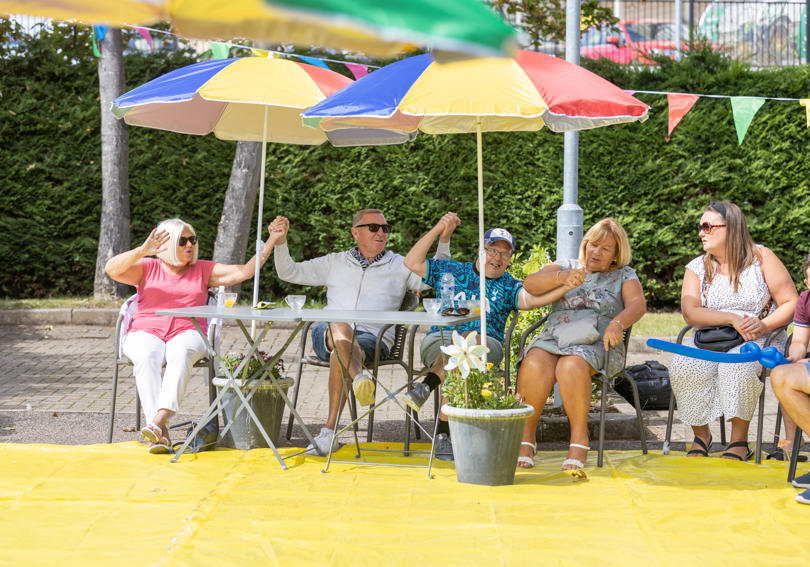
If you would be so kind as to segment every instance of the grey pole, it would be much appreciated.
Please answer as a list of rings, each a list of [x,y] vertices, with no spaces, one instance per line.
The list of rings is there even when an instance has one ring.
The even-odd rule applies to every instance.
[[[676,60],[680,61],[682,57],[682,47],[683,40],[682,36],[683,8],[683,4],[682,0],[675,0],[675,13],[674,17],[675,25],[675,32],[676,56]]]
[[[579,139],[578,132],[565,132],[564,137],[564,169],[563,204],[557,211],[557,245],[556,256],[557,260],[578,258],[578,248],[582,238],[583,211],[578,204],[578,145]],[[579,65],[580,51],[580,0],[566,0],[566,60]]]

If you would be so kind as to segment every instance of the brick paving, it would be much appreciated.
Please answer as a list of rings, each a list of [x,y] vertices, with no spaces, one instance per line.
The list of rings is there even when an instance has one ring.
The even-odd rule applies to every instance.
[[[74,325],[0,325],[0,361],[4,370],[0,375],[0,412],[83,412],[108,413],[110,404],[110,385],[114,360],[113,349],[114,326]],[[306,365],[299,398],[299,411],[310,429],[316,432],[325,420],[328,400],[326,390],[327,370]],[[199,416],[207,406],[207,390],[203,369],[196,369],[182,407],[183,413]],[[135,390],[131,368],[122,369],[117,398],[117,412],[133,414],[135,405]],[[246,342],[238,327],[226,326],[223,331],[222,344],[223,351],[244,351]],[[773,434],[777,404],[772,392],[768,386],[764,424],[764,441],[769,444]],[[664,439],[666,411],[645,411],[645,420],[650,432],[659,440]],[[383,405],[376,415],[377,423],[392,423],[402,431],[403,413],[394,403]],[[642,351],[638,340],[630,356],[629,365],[649,360],[659,360],[666,365],[671,355],[655,351]],[[268,333],[262,346],[263,350],[275,352],[289,336],[291,329],[276,327]],[[395,365],[381,370],[381,381],[390,388],[401,386],[405,373]],[[293,341],[283,358],[289,375],[294,377],[300,336]],[[690,430],[676,419],[673,435],[673,442],[691,440]],[[757,419],[755,415],[749,437],[754,442]],[[426,416],[432,411],[432,400],[421,413]],[[719,441],[719,428],[715,423],[713,435]]]

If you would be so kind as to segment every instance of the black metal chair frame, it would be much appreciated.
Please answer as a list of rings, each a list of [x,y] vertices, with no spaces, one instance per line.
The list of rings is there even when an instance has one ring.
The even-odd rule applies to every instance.
[[[763,366],[759,376],[759,379],[763,386],[759,401],[757,432],[755,450],[755,461],[757,465],[761,463],[764,412],[765,392],[767,377],[771,371],[767,367]],[[674,418],[675,402],[675,395],[673,390],[670,397],[665,438],[663,449],[663,453],[668,455]],[[763,348],[770,346],[778,338],[779,334],[786,327],[782,327],[774,331],[769,335],[764,344]],[[720,416],[720,424],[721,444],[726,445],[726,430],[724,416]],[[684,338],[687,333],[693,326],[687,325],[681,329],[676,340],[677,344],[682,344]],[[790,342],[788,341],[785,348],[789,347]]]
[[[115,360],[111,382],[110,399],[110,413],[107,439],[107,443],[112,443],[116,405],[117,389],[120,369],[125,366],[133,366],[132,362],[121,353],[121,348],[123,315],[120,311],[116,321],[114,340],[114,348]],[[216,390],[213,384],[213,379],[215,375],[214,360],[213,356],[206,356],[194,363],[194,368],[207,368],[207,381],[209,393],[209,404],[216,398]],[[208,331],[208,339],[211,345],[218,344],[219,325],[209,322]],[[137,432],[141,429],[141,405],[139,396],[136,387],[135,404],[135,413],[136,419],[135,426]],[[216,303],[216,295],[209,290],[209,304]],[[137,294],[127,299],[122,307],[136,298]],[[173,424],[172,428],[183,426],[189,423]]]
[[[376,383],[380,367],[395,365],[399,366],[406,372],[409,389],[412,385],[413,377],[411,367],[405,360],[405,346],[409,327],[405,325],[394,325],[394,339],[387,358],[383,359],[381,355],[384,335],[393,325],[385,325],[380,330],[377,336],[374,359],[369,367],[376,387]],[[316,355],[306,356],[306,342],[313,322],[308,322],[302,330],[299,350],[298,365],[294,384],[295,388],[292,400],[293,407],[297,407],[297,403],[304,364],[324,368],[329,368],[330,363],[320,360]],[[418,296],[412,292],[406,292],[399,310],[406,311],[412,311],[418,306],[419,300]],[[353,391],[349,388],[351,420],[355,421],[357,414],[357,406]],[[418,421],[418,416],[412,416],[410,408],[406,417],[405,443],[407,448],[410,438],[410,421],[412,417]],[[367,442],[371,442],[373,437],[374,413],[373,408],[368,417]],[[290,415],[287,428],[286,436],[288,440],[292,437],[293,416]],[[416,438],[421,439],[420,429],[415,425]],[[353,430],[359,430],[356,423]]]
[[[599,381],[601,386],[601,399],[597,467],[603,467],[604,441],[606,417],[606,400],[608,386],[612,387],[616,379],[620,377],[628,380],[632,388],[641,445],[643,455],[648,452],[643,422],[643,417],[636,383],[632,376],[625,371],[627,358],[629,353],[629,345],[632,328],[632,325],[626,329],[624,335],[625,355],[624,364],[621,371],[612,376],[599,372],[591,377],[592,381]],[[523,353],[529,337],[542,325],[546,322],[548,314],[524,331],[521,337],[519,348],[519,357]],[[606,354],[605,367],[607,369],[612,349],[609,349]]]

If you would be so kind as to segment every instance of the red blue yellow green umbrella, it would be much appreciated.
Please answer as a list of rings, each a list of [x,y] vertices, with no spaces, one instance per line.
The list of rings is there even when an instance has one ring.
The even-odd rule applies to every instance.
[[[184,36],[211,39],[247,38],[275,43],[289,43],[306,46],[315,45],[359,51],[376,56],[389,56],[421,46],[439,50],[469,54],[488,55],[511,52],[516,45],[515,31],[488,6],[479,0],[153,0],[0,0],[0,13],[16,13],[95,23],[142,25],[163,19],[171,22],[174,29]]]
[[[226,140],[259,141],[263,142],[257,235],[257,254],[262,244],[262,216],[267,142],[315,145],[323,143],[327,139],[323,133],[301,125],[299,113],[349,84],[352,80],[327,69],[284,59],[268,58],[236,58],[208,61],[186,66],[156,78],[113,100],[112,113],[129,124],[189,134],[204,135],[213,132],[216,137]],[[254,306],[258,300],[258,262],[254,285]]]
[[[483,265],[485,258],[484,248],[482,132],[501,131],[536,131],[545,126],[557,132],[581,130],[647,119],[649,107],[610,82],[581,67],[558,58],[535,52],[519,51],[513,59],[505,57],[469,59],[439,64],[427,54],[398,61],[366,76],[302,113],[304,123],[324,132],[332,143],[339,146],[394,144],[414,139],[419,131],[432,134],[477,133],[478,189],[480,258]],[[486,320],[482,309],[481,321],[482,335],[486,337]],[[484,297],[484,281],[482,277],[480,297]]]

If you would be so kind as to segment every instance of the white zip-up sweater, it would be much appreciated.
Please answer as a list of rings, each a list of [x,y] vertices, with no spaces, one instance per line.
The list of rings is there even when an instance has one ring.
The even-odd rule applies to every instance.
[[[291,258],[287,243],[275,245],[274,256],[275,269],[279,278],[287,282],[303,285],[327,287],[327,310],[398,310],[407,290],[417,290],[430,289],[419,276],[410,271],[404,264],[404,257],[387,250],[380,260],[363,270],[358,260],[347,251],[333,253],[306,261],[296,262]],[[435,258],[450,259],[449,244],[440,242],[437,247]],[[365,331],[376,335],[381,330],[381,325],[357,324],[357,330]],[[392,327],[386,333],[382,341],[390,348],[393,342],[394,332]]]

